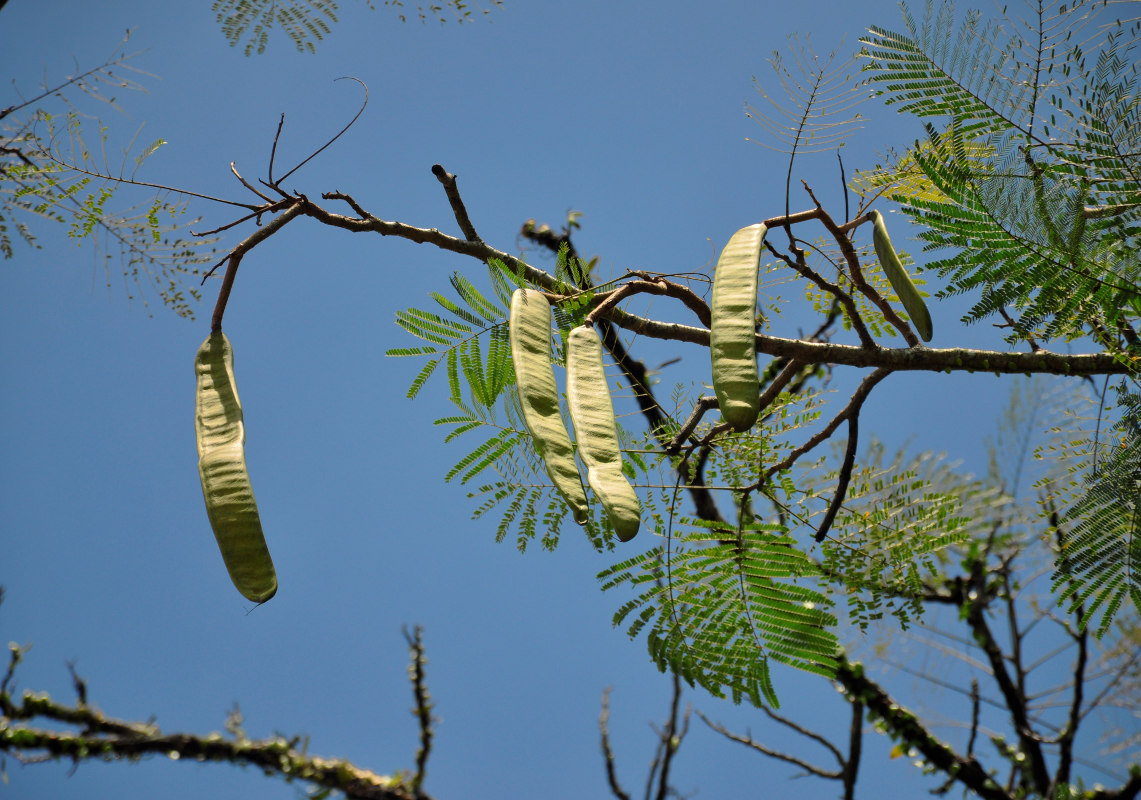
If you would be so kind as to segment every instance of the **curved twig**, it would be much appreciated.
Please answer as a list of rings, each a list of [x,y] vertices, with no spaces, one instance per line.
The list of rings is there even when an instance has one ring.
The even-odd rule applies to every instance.
[[[852,474],[858,439],[858,427],[859,409],[857,408],[848,418],[848,424],[849,434],[844,458],[840,470],[836,489],[822,521],[814,537],[815,541],[819,543],[825,538],[846,496]]]
[[[271,185],[275,187],[288,178],[295,172],[339,139],[357,120],[363,114],[368,102],[368,87],[364,82],[354,76],[343,76],[334,80],[334,82],[347,79],[356,81],[364,88],[365,97],[359,110],[354,116],[336,135],[290,170],[286,174],[276,181],[272,180],[272,155],[269,175]],[[276,150],[276,137],[273,150]]]

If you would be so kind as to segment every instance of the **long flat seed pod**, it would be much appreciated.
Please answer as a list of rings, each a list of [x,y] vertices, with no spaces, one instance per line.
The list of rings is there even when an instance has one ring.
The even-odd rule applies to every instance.
[[[249,600],[259,603],[269,600],[277,592],[277,577],[265,540],[245,461],[243,415],[234,377],[232,347],[222,331],[213,331],[200,348],[194,361],[197,379],[196,404],[196,428],[200,478],[209,520],[230,576],[236,588]]]
[[[877,210],[873,210],[873,242],[880,264],[891,285],[902,303],[919,335],[925,341],[930,341],[933,334],[932,320],[925,302],[904,268],[891,242],[882,214]]]
[[[737,431],[747,431],[755,422],[759,413],[759,379],[755,347],[756,294],[761,250],[766,231],[765,224],[756,224],[738,230],[729,240],[722,252],[716,267],[712,292],[711,325],[711,352],[713,383],[723,418]]]
[[[611,396],[605,378],[601,342],[592,325],[573,328],[569,335],[567,359],[567,396],[570,415],[574,426],[579,455],[588,468],[588,483],[603,504],[611,524],[620,540],[628,541],[636,535],[640,525],[640,505],[636,494],[622,471],[622,463]]]
[[[525,423],[533,438],[535,448],[542,459],[555,486],[566,500],[577,523],[583,524],[589,516],[588,505],[567,431],[561,417],[557,387],[552,366],[550,305],[542,293],[532,289],[516,289],[512,297],[509,325],[509,337],[517,384]]]

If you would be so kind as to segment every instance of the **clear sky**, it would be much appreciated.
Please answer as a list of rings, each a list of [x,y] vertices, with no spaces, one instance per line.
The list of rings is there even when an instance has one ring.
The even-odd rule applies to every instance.
[[[16,243],[16,258],[3,263],[0,324],[5,370],[0,385],[0,582],[8,591],[0,616],[0,639],[35,643],[20,672],[21,685],[70,700],[69,659],[88,681],[90,700],[114,717],[155,720],[166,731],[220,731],[227,711],[238,701],[250,736],[305,733],[312,753],[346,757],[381,773],[412,767],[417,741],[401,626],[423,624],[439,727],[425,789],[437,798],[581,798],[607,795],[596,729],[601,692],[612,686],[612,726],[622,782],[639,793],[669,697],[669,682],[609,619],[625,597],[601,592],[594,575],[625,553],[598,554],[573,530],[554,553],[494,543],[494,520],[473,522],[465,488],[442,480],[460,453],[431,422],[450,411],[439,382],[412,403],[403,396],[419,364],[383,356],[387,349],[416,343],[392,323],[396,310],[425,303],[455,269],[479,276],[478,263],[405,242],[332,230],[302,219],[245,259],[226,317],[247,424],[248,463],[282,588],[271,602],[255,610],[232,588],[206,521],[195,465],[192,360],[207,331],[217,283],[210,283],[195,322],[178,319],[152,297],[128,299],[112,258],[110,286],[89,245],[77,248],[57,225],[37,224],[42,250]],[[779,92],[766,59],[794,33],[810,34],[819,53],[853,51],[866,25],[900,28],[895,2],[635,2],[515,0],[472,25],[400,23],[391,11],[349,1],[315,55],[300,54],[278,33],[260,57],[227,46],[207,3],[10,1],[0,14],[1,107],[106,57],[128,28],[146,93],[119,94],[123,114],[81,101],[111,127],[113,155],[142,126],[138,141],[167,140],[139,177],[212,195],[248,199],[228,171],[231,160],[250,179],[263,175],[280,113],[286,113],[278,163],[301,159],[345,124],[362,101],[354,76],[369,85],[370,103],[356,127],[287,182],[303,193],[345,190],[380,217],[456,231],[444,194],[429,170],[437,162],[456,174],[474,222],[486,242],[517,252],[519,225],[530,217],[557,227],[571,208],[584,213],[576,244],[610,275],[637,268],[674,272],[703,270],[733,230],[782,211],[786,157],[745,140],[765,137],[743,106],[764,103],[751,78]],[[188,765],[153,759],[138,765],[9,765],[2,796],[22,799],[293,798],[297,788],[226,765]],[[1007,392],[994,376],[894,376],[866,406],[867,429],[894,445],[936,449],[981,470],[982,440]],[[696,721],[673,769],[677,787],[709,799],[795,792],[804,800],[836,797],[838,786],[807,778],[719,738]],[[845,730],[848,709],[826,683],[778,668],[777,688],[788,714],[833,735]],[[868,103],[868,124],[843,151],[848,174],[920,134],[915,122]],[[861,796],[914,796],[930,786],[905,759],[885,759],[890,743],[868,738]],[[684,700],[738,729],[788,744],[759,714],[693,691]],[[990,328],[963,329],[960,305],[932,303],[937,345],[996,343]],[[826,205],[843,203],[835,154],[826,152],[796,165]],[[708,381],[703,352],[689,349],[662,383]],[[195,201],[191,212],[211,228],[232,220],[225,206]],[[778,333],[793,336],[812,319],[791,310]],[[673,354],[650,346],[639,352],[653,365]],[[792,210],[808,206],[794,188]],[[645,533],[628,547],[650,547]]]

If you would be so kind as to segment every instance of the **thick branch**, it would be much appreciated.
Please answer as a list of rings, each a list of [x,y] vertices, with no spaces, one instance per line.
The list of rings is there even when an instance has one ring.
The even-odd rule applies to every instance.
[[[842,780],[844,788],[844,800],[854,800],[856,783],[858,776],[862,750],[864,704],[857,698],[851,701],[852,714],[849,732],[849,750],[847,759],[844,763],[844,767]]]
[[[1050,784],[1050,780],[1040,742],[1032,732],[1027,714],[1026,699],[1007,669],[1006,660],[985,618],[987,603],[976,600],[967,605],[966,621],[971,628],[975,641],[987,657],[994,678],[1003,696],[1019,740],[1019,745],[1028,762],[1028,776],[1033,784],[1033,790],[1041,794],[1046,793]],[[985,575],[981,561],[975,561],[972,567],[972,578],[979,595],[985,595]]]
[[[94,709],[56,704],[45,696],[25,694],[21,704],[14,705],[8,696],[0,697],[10,720],[42,717],[76,725],[95,719],[99,724],[75,733],[9,724],[0,728],[0,752],[8,752],[18,759],[33,757],[66,758],[74,762],[90,759],[107,761],[157,755],[188,762],[213,761],[256,766],[264,772],[338,791],[355,800],[424,800],[425,796],[411,790],[398,778],[380,775],[357,767],[347,761],[310,756],[296,749],[297,742],[278,737],[261,740],[226,738],[217,733],[202,737],[191,734],[161,734],[156,726],[108,719]]]
[[[916,749],[925,760],[947,775],[955,778],[984,800],[1013,800],[1012,796],[1000,787],[975,758],[962,756],[929,733],[917,717],[897,704],[878,684],[866,677],[860,664],[848,662],[844,654],[839,655],[835,678],[851,698],[863,702],[870,715],[884,724],[891,735],[898,738],[905,744]]]
[[[756,351],[770,356],[792,358],[811,364],[830,364],[904,371],[991,372],[998,374],[1055,374],[1059,375],[1124,374],[1130,371],[1114,354],[1071,355],[1040,351],[1032,353],[1000,352],[961,348],[937,349],[922,347],[896,348],[868,348],[852,345],[815,342],[756,334]],[[530,265],[515,256],[481,242],[474,242],[448,235],[436,229],[420,228],[403,223],[382,220],[366,212],[347,195],[334,191],[322,197],[348,202],[360,216],[355,218],[333,213],[309,201],[304,201],[304,213],[326,224],[359,233],[370,232],[399,237],[417,243],[424,243],[482,261],[494,258],[500,260],[530,283],[550,293],[559,293],[559,283],[553,275]],[[708,348],[710,341],[709,329],[648,319],[616,308],[606,314],[609,320],[625,330],[652,338],[692,343]],[[775,225],[818,218],[820,213],[814,210],[767,221]],[[842,231],[859,224],[862,218],[837,228]]]

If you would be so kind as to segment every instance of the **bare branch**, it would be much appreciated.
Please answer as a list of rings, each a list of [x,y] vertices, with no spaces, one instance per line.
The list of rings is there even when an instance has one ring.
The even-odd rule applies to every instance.
[[[456,175],[447,172],[442,165],[436,164],[430,169],[443,186],[458,225],[465,236],[469,241],[482,242],[481,238],[476,231],[470,220],[466,207],[459,193],[456,180]]]
[[[608,727],[609,713],[609,697],[611,689],[607,688],[602,694],[602,708],[599,718],[599,725],[601,737],[601,743],[606,769],[608,783],[613,794],[620,800],[631,800],[630,796],[623,790],[618,782],[615,769],[614,756],[611,746]]]
[[[719,723],[715,723],[708,719],[705,715],[698,711],[698,716],[713,730],[733,741],[740,743],[769,757],[792,764],[802,769],[808,773],[822,778],[840,780],[843,776],[843,769],[837,770],[829,770],[815,765],[796,757],[771,748],[754,740],[747,734],[742,736],[732,732]],[[813,737],[825,743],[843,765],[843,759],[833,745],[813,733]],[[803,732],[796,725],[788,724],[794,729]]]
[[[858,775],[862,751],[864,705],[862,701],[857,698],[851,701],[852,715],[849,730],[849,749],[847,759],[843,761],[843,773],[842,780],[844,788],[844,800],[854,800],[856,783]]]
[[[719,407],[716,396],[703,396],[696,401],[690,415],[675,435],[665,447],[667,453],[678,453],[681,447],[692,435],[704,414],[708,411]]]
[[[434,735],[431,698],[425,682],[425,667],[427,660],[425,656],[422,638],[423,630],[418,624],[411,635],[404,629],[403,633],[408,644],[410,653],[409,676],[412,681],[416,706],[413,712],[418,721],[420,745],[416,753],[416,770],[410,782],[411,788],[417,795],[421,794],[426,768],[426,764],[431,751],[432,739]]]
[[[848,416],[848,429],[849,433],[844,458],[839,472],[837,485],[826,512],[814,536],[815,542],[821,542],[826,536],[846,496],[853,470],[856,451],[858,444],[858,424],[859,412],[858,408]]]
[[[1013,800],[1012,796],[1000,787],[973,756],[960,756],[948,745],[935,738],[923,725],[916,716],[899,705],[875,682],[866,676],[861,665],[847,661],[846,655],[840,654],[834,678],[843,686],[849,698],[861,699],[871,716],[885,724],[889,733],[900,738],[905,745],[913,747],[932,765],[948,776],[954,775],[957,780],[984,800]]]
[[[871,348],[827,342],[817,342],[756,334],[756,352],[775,357],[794,358],[807,364],[830,364],[901,371],[963,372],[992,372],[996,374],[1055,374],[1059,375],[1124,374],[1131,370],[1115,354],[1059,354],[1042,350],[1034,353],[1017,353],[960,348],[938,349],[923,347],[893,348]],[[559,282],[550,273],[532,266],[512,255],[481,242],[473,242],[448,235],[434,228],[419,228],[405,223],[382,220],[368,213],[350,196],[340,192],[322,194],[323,199],[335,199],[347,202],[360,217],[355,218],[333,213],[310,201],[305,201],[305,213],[326,224],[359,233],[372,232],[427,244],[479,260],[498,259],[514,271],[518,271],[527,282],[550,293],[559,294]],[[608,320],[628,331],[651,338],[684,342],[709,347],[709,329],[652,320],[615,308],[606,315]],[[774,224],[818,218],[820,214],[814,211],[769,220]],[[866,221],[862,216],[838,229],[844,230]]]
[[[679,728],[678,719],[680,700],[683,691],[681,678],[674,672],[672,676],[672,690],[670,712],[665,730],[661,734],[661,756],[658,786],[657,800],[668,800],[670,793],[670,787],[668,781],[673,758],[680,746],[688,727],[689,711],[686,712],[683,726]]]
[[[237,171],[235,162],[231,160],[230,165],[231,171],[243,186],[263,200],[267,203],[273,203],[274,201],[269,197],[247,182],[241,174]]]
[[[975,641],[987,657],[994,678],[1003,696],[1019,741],[1019,747],[1026,757],[1025,774],[1035,792],[1045,795],[1050,785],[1050,781],[1041,744],[1031,729],[1027,713],[1026,699],[1007,669],[1006,660],[986,619],[987,606],[984,568],[981,559],[975,559],[971,565],[971,578],[979,598],[966,602],[966,620],[973,633]]]
[[[79,698],[77,706],[55,703],[47,695],[25,691],[17,704],[9,694],[9,684],[24,649],[13,646],[11,664],[0,686],[0,713],[5,721],[0,727],[0,751],[23,763],[64,758],[76,764],[84,760],[117,761],[156,755],[191,763],[210,761],[257,767],[267,774],[307,783],[313,787],[339,791],[352,800],[431,800],[415,786],[409,786],[401,777],[381,775],[358,767],[346,760],[309,756],[300,736],[289,739],[279,736],[258,740],[248,739],[241,727],[241,716],[235,713],[225,725],[230,737],[215,732],[205,736],[183,733],[163,734],[156,724],[113,719],[87,703],[86,687],[69,664]],[[52,730],[25,723],[40,718],[57,724]],[[60,723],[76,730],[58,730]]]
[[[310,161],[330,146],[352,127],[362,114],[367,106],[369,98],[367,85],[359,79],[351,76],[344,76],[334,80],[334,82],[341,80],[353,80],[360,84],[365,91],[365,95],[360,108],[354,116],[340,131],[324,144],[300,162],[279,179],[275,181],[272,178],[272,160],[269,174],[271,185],[276,187]],[[276,151],[277,138],[275,136],[274,149]],[[279,123],[278,136],[282,130]],[[282,115],[282,122],[285,116]]]

